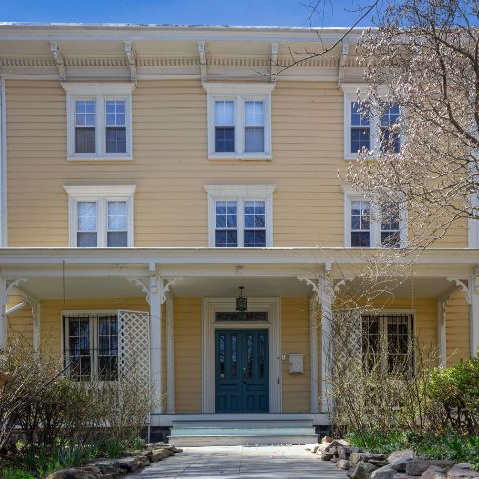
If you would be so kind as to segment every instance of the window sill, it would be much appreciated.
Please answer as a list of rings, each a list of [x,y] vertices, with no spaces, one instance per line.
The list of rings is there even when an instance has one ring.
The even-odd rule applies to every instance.
[[[83,156],[73,155],[71,156],[67,156],[67,161],[79,161],[90,162],[109,161],[107,162],[116,161],[129,161],[133,160],[133,156],[93,156],[87,155],[89,156]]]
[[[213,153],[208,155],[208,160],[238,160],[245,161],[243,160],[250,161],[271,161],[274,157],[270,154],[217,154]]]

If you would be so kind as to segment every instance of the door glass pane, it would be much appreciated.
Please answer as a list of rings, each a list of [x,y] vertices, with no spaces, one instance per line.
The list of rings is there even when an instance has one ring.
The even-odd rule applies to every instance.
[[[253,336],[251,335],[247,335],[246,338],[246,377],[248,378],[252,378],[253,374]]]
[[[237,335],[232,335],[231,338],[231,376],[236,378],[237,374]]]
[[[259,375],[261,378],[265,377],[266,365],[266,339],[265,335],[261,334],[259,337]]]
[[[221,334],[222,335],[219,335],[219,369],[220,378],[223,379],[225,378],[225,357],[226,343],[226,339],[225,335]]]

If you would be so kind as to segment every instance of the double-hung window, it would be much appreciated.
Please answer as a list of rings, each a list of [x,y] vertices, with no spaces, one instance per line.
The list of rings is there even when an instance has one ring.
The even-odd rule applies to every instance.
[[[274,85],[268,84],[235,84],[203,83],[208,95],[208,158],[213,159],[270,159],[272,151],[271,144],[271,95]]]
[[[363,314],[361,318],[361,331],[362,353],[363,364],[367,369],[377,368],[384,373],[395,374],[413,373],[414,369],[414,349],[413,345],[414,329],[414,317],[413,313],[385,311],[379,314]]]
[[[349,247],[387,247],[394,248],[405,247],[407,236],[406,211],[397,204],[387,205],[378,205],[364,197],[347,193],[345,196],[345,245]]]
[[[77,247],[126,247],[133,246],[133,194],[136,187],[131,185],[113,186],[68,186],[64,188],[69,196],[70,234],[70,246]]]
[[[67,155],[69,160],[115,160],[132,159],[132,137],[131,96],[133,88],[133,84],[65,84],[64,87],[67,93]]]
[[[392,104],[386,107],[380,114],[376,111],[358,103],[356,90],[358,86],[343,85],[344,95],[344,155],[345,159],[355,159],[360,152],[367,151],[373,154],[380,152],[399,153],[401,148],[401,137],[398,127],[402,112],[400,106],[396,104]]]
[[[90,380],[94,378],[107,381],[117,380],[118,376],[118,319],[116,313],[105,312],[99,313],[72,312],[63,314],[64,348],[64,359],[69,377],[74,380]]]
[[[275,189],[274,185],[245,186],[233,185],[207,185],[205,188],[208,194],[209,224],[209,245],[216,247],[265,247],[272,246],[272,194]]]

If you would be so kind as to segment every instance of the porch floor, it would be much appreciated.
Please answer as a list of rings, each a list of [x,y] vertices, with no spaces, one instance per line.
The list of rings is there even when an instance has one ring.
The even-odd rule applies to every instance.
[[[288,478],[317,479],[347,479],[345,471],[338,470],[332,463],[320,461],[317,455],[305,450],[305,446],[216,446],[184,448],[184,452],[155,464],[129,476],[128,479],[185,478],[193,477],[200,478],[222,477],[226,479],[241,478],[274,478],[284,479]]]

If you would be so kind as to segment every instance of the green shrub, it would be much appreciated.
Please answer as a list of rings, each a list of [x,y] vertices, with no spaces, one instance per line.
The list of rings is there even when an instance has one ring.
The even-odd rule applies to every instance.
[[[22,469],[18,468],[10,467],[5,467],[0,470],[0,478],[3,479],[35,479],[35,476]]]

